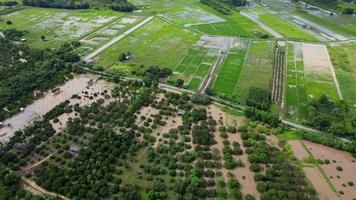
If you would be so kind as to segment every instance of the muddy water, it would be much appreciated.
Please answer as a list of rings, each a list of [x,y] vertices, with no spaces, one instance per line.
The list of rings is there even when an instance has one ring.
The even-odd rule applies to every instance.
[[[316,190],[321,200],[332,200],[336,199],[351,200],[356,198],[356,186],[348,186],[348,182],[351,181],[356,185],[356,164],[355,160],[349,153],[338,150],[318,144],[307,141],[303,141],[307,148],[316,159],[324,160],[328,159],[330,162],[330,164],[324,164],[320,165],[322,169],[329,178],[335,188],[336,188],[337,192],[343,191],[345,195],[336,194],[328,184],[318,168],[314,167],[304,167],[303,170],[310,181]],[[297,140],[288,141],[297,159],[302,160],[310,156],[306,149],[302,146],[301,142]],[[336,166],[340,166],[344,169],[341,171],[336,170]]]
[[[345,195],[341,195],[341,199],[350,200],[356,198],[356,161],[349,153],[345,152],[335,149],[311,142],[306,141],[304,142],[313,156],[317,159],[325,160],[326,159],[330,160],[330,164],[326,164],[320,165],[333,184],[338,192],[343,191]],[[335,167],[340,166],[344,169],[342,171],[338,171]],[[352,187],[347,184],[350,180],[355,184]]]
[[[297,159],[302,161],[308,158],[309,156],[308,152],[306,151],[299,140],[292,140],[288,141],[288,143],[291,147],[292,151],[293,151],[295,156]]]
[[[63,85],[59,87],[61,92],[57,95],[49,91],[45,96],[37,100],[33,103],[25,108],[23,112],[19,113],[8,119],[3,122],[5,124],[10,124],[13,126],[10,128],[8,127],[0,129],[0,143],[7,143],[17,130],[20,130],[30,123],[36,119],[40,117],[52,109],[57,105],[66,100],[71,98],[73,94],[76,94],[80,92],[85,89],[88,84],[89,80],[95,76],[84,75],[80,75],[68,81]]]
[[[303,170],[309,180],[310,181],[317,192],[320,200],[336,200],[340,198],[333,192],[328,184],[325,180],[321,173],[317,168],[313,167],[304,167]]]

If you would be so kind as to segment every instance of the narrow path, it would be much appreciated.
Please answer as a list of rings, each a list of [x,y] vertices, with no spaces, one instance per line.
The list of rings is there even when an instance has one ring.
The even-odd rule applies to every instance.
[[[40,161],[25,169],[25,171],[30,170],[35,167],[41,164],[53,156],[54,154],[53,153],[51,154]]]
[[[128,35],[132,33],[148,22],[152,20],[155,17],[151,16],[150,16],[125,32],[122,34],[116,37],[93,52],[89,54],[84,57],[83,58],[84,61],[87,62],[91,61],[91,59],[98,55],[100,53],[114,44],[119,41],[126,37]]]
[[[45,189],[41,187],[31,180],[24,177],[21,177],[21,180],[24,185],[28,186],[32,189],[46,195],[54,196],[55,197],[59,197],[64,200],[70,200],[70,199],[62,195],[52,192],[50,192]]]
[[[332,74],[335,85],[340,99],[342,100],[343,98],[340,88],[338,80],[336,76],[336,74],[332,63],[331,60],[327,47],[325,46],[326,55],[328,60],[330,69]]]

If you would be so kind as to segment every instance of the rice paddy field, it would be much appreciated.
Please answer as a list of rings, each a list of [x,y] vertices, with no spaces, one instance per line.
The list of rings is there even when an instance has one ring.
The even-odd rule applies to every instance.
[[[259,20],[263,23],[270,27],[271,27],[276,31],[282,35],[287,38],[299,40],[313,41],[317,40],[315,37],[297,27],[278,17],[270,13],[266,13],[259,16]]]
[[[332,99],[336,100],[340,98],[337,89],[335,81],[331,70],[332,66],[329,59],[328,53],[324,45],[318,45],[302,43],[287,43],[287,66],[285,92],[285,117],[291,119],[298,121],[304,120],[307,116],[307,109],[309,98],[319,98],[321,95],[326,94]]]
[[[217,95],[226,97],[238,103],[244,104],[250,88],[255,87],[261,88],[269,90],[270,84],[272,78],[274,49],[275,42],[267,41],[253,41],[249,42],[245,41],[240,42],[240,44],[231,49],[225,61],[217,75],[216,81],[213,83],[212,89]]]
[[[183,58],[187,54],[189,50],[199,39],[201,35],[187,29],[183,29],[165,22],[159,18],[155,18],[136,31],[126,37],[122,40],[107,49],[94,58],[96,61],[95,67],[102,67],[108,71],[116,71],[118,70],[122,72],[129,73],[142,69],[142,65],[146,67],[151,66],[167,67],[173,69]],[[132,53],[132,59],[125,62],[119,62],[119,56],[123,53]]]
[[[328,48],[333,66],[334,66],[336,75],[338,80],[343,98],[347,101],[354,103],[356,102],[356,88],[354,87],[356,84],[356,47],[355,43],[350,45],[341,45],[329,46]]]
[[[9,29],[14,28],[18,30],[26,30],[30,32],[24,38],[33,46],[41,48],[53,47],[57,47],[66,42],[76,41],[80,39],[113,21],[123,15],[122,13],[109,10],[67,10],[59,9],[37,8],[27,8],[1,16],[0,27],[2,29]],[[12,21],[12,25],[8,25],[5,23],[8,19]],[[45,36],[47,40],[42,40],[40,36]]]

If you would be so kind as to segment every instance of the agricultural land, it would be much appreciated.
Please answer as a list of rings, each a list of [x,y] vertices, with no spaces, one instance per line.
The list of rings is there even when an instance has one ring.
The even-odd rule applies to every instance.
[[[296,1],[272,0],[94,0],[0,0],[0,200],[96,200],[100,199],[123,200],[348,200],[356,200],[356,0],[318,0]]]

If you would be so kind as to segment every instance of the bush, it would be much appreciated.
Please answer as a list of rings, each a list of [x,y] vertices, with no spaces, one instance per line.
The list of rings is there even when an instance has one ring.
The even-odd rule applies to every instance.
[[[343,171],[343,168],[340,166],[338,166],[336,167],[337,171]]]

